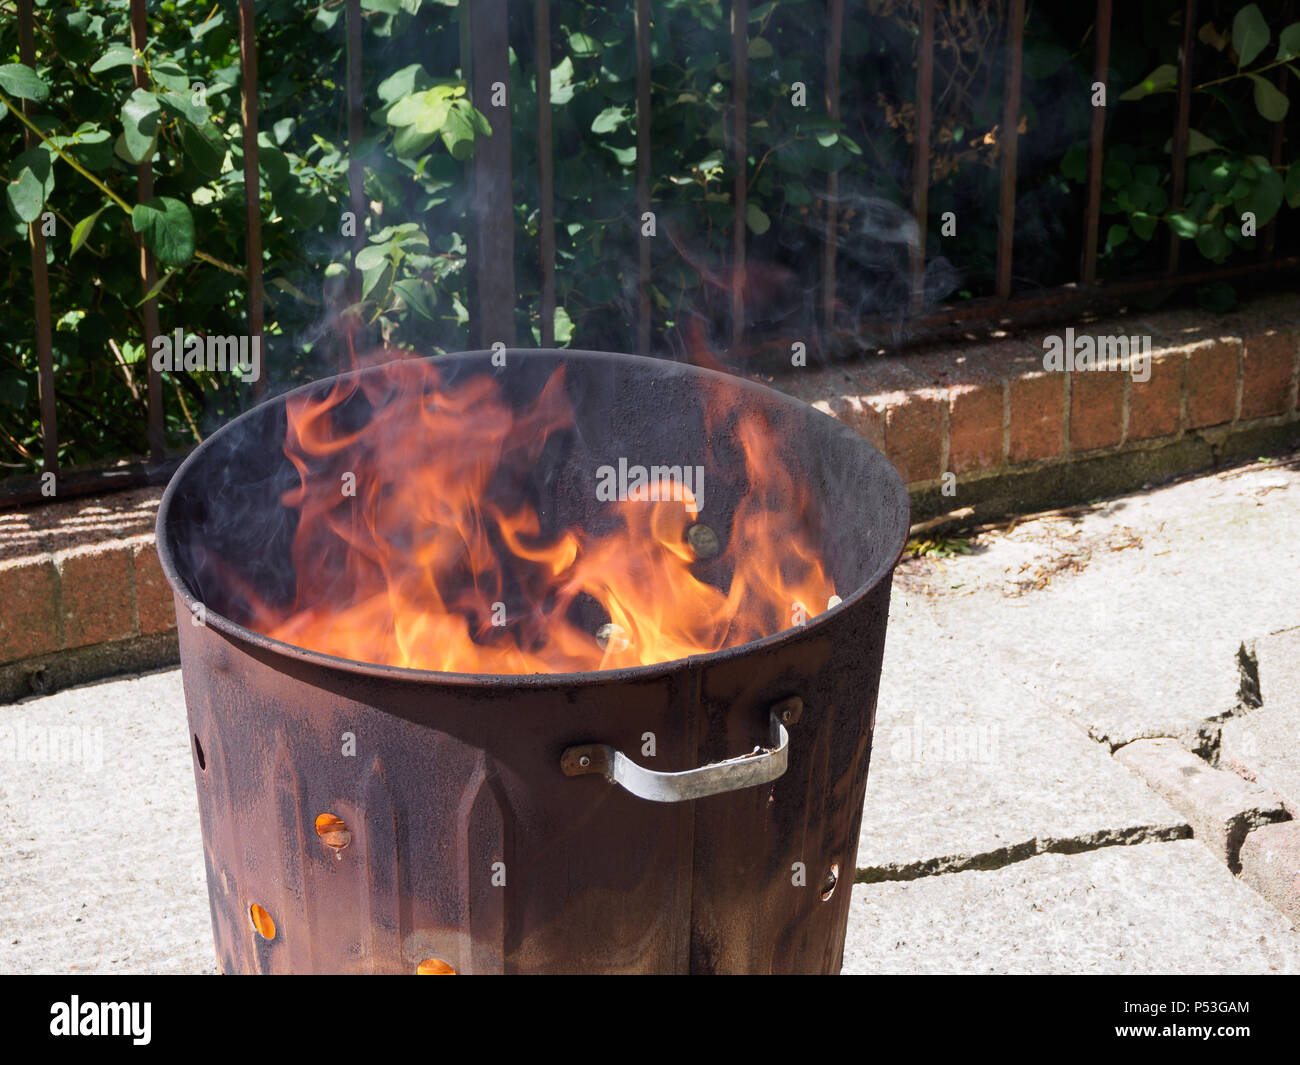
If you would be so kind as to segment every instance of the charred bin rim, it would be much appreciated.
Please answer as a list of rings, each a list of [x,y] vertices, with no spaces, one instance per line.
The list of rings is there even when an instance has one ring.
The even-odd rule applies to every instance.
[[[779,644],[791,638],[791,628],[729,648],[643,666],[562,673],[507,674],[446,672],[369,663],[302,648],[254,631],[205,606],[203,623],[231,640],[319,667],[398,682],[426,684],[433,682],[459,687],[512,686],[523,688],[571,687],[651,680],[671,673],[730,661]],[[167,533],[168,517],[175,490],[210,441],[236,431],[240,423],[260,416],[266,404],[285,403],[292,397],[320,389],[329,381],[344,380],[378,370],[384,363],[317,380],[268,398],[224,425],[193,450],[172,475],[162,497],[155,525],[156,549],[164,576],[191,613],[199,603],[178,573]],[[892,573],[906,548],[911,503],[894,467],[881,455],[903,500],[904,533],[897,554],[887,559],[840,603],[810,618],[798,632],[813,633],[832,616],[852,607]],[[868,441],[830,415],[755,381],[692,365],[690,371],[721,382],[723,387],[751,392],[807,416],[810,411],[833,423],[833,430],[856,437],[860,445],[880,454]],[[542,355],[575,362],[615,360],[660,366],[665,360],[622,353],[582,350],[509,348],[506,356],[525,358]],[[490,358],[494,353],[490,348],[448,354],[459,359]],[[435,361],[449,356],[427,356],[425,361]]]

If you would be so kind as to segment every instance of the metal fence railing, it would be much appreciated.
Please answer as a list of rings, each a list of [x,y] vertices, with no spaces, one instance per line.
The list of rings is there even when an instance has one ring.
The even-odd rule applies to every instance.
[[[1106,109],[1094,107],[1090,129],[1082,258],[1077,284],[1020,294],[1012,292],[1019,128],[1026,0],[1007,0],[1006,40],[1009,58],[1004,93],[994,296],[925,311],[923,296],[934,89],[936,0],[920,0],[916,73],[917,123],[912,170],[911,208],[921,235],[910,261],[913,325],[922,328],[995,319],[1010,321],[1046,310],[1066,311],[1104,294],[1125,297],[1178,282],[1190,284],[1300,265],[1300,257],[1277,257],[1274,221],[1269,223],[1257,261],[1195,273],[1180,272],[1178,237],[1170,233],[1166,270],[1161,275],[1101,282],[1097,281]],[[484,323],[491,323],[491,340],[510,341],[516,301],[514,262],[515,225],[509,177],[512,164],[509,108],[493,111],[493,134],[481,141],[469,164],[469,323],[471,347],[484,345]],[[541,343],[551,347],[556,296],[555,171],[550,88],[551,13],[549,0],[535,0],[538,158]],[[253,0],[239,0],[249,335],[262,336],[263,316],[255,16]],[[492,83],[509,81],[508,0],[462,0],[461,58],[472,101],[478,106],[489,97]],[[743,279],[746,259],[748,0],[730,0],[733,67],[730,141],[737,172],[733,195],[733,276]],[[159,480],[175,466],[165,455],[162,385],[157,370],[148,366],[148,458],[102,471],[61,471],[58,497]],[[58,471],[58,430],[45,241],[37,224],[30,225],[44,471]],[[635,90],[636,198],[638,218],[651,208],[651,123],[650,0],[635,0]],[[1181,206],[1185,190],[1197,0],[1184,0],[1177,115],[1171,134],[1173,168],[1172,207]],[[357,144],[363,135],[362,12],[360,0],[345,0],[347,27],[347,119],[350,143]],[[837,269],[835,213],[839,195],[836,172],[829,172],[824,188],[828,218],[820,261],[823,328],[831,329]],[[844,0],[826,0],[826,111],[833,120],[840,114]],[[641,235],[638,253],[636,348],[642,354],[651,350],[650,239]],[[1095,0],[1094,79],[1105,84],[1108,76],[1113,0]],[[0,506],[40,498],[39,478],[23,477],[0,482]],[[17,0],[21,61],[34,66],[33,0]],[[357,219],[366,216],[361,161],[353,156],[349,166],[351,207]],[[731,294],[732,343],[745,343],[744,284],[736,283]],[[145,0],[130,0],[132,47],[143,48],[148,36]],[[159,331],[157,297],[143,302],[146,349]],[[142,244],[139,265],[141,290],[149,294],[155,283],[155,263]],[[139,200],[152,196],[151,166],[139,165]],[[1272,158],[1280,163],[1284,122],[1274,123]],[[367,239],[358,226],[353,251]],[[265,390],[265,374],[254,387]],[[137,86],[145,74],[136,66]]]

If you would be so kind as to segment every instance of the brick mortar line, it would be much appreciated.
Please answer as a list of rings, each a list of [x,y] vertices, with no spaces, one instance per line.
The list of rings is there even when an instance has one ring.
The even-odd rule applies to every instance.
[[[63,572],[65,558],[58,553],[52,552],[48,554],[53,566],[55,576],[53,597],[55,617],[55,628],[57,636],[57,645],[54,652],[66,650],[69,645],[64,607]]]
[[[950,432],[951,428],[951,408],[952,396],[950,387],[944,386],[941,391],[940,413],[941,419],[940,446],[940,480],[950,470],[951,452]]]
[[[1292,358],[1292,376],[1289,397],[1289,407],[1293,412],[1300,408],[1300,334],[1298,332]]]
[[[1071,372],[1063,372],[1064,381],[1062,386],[1063,408],[1061,427],[1061,445],[1056,457],[1063,461],[1068,461],[1075,456],[1072,446],[1071,434],[1072,426],[1072,397],[1073,393]]]
[[[127,577],[130,605],[131,636],[138,636],[142,634],[139,613],[138,579],[136,565],[136,545],[130,540],[126,540],[123,545],[126,553]]]
[[[1237,343],[1234,405],[1231,425],[1235,426],[1240,423],[1244,391],[1245,363],[1246,338],[1242,337]]]
[[[1130,404],[1131,390],[1134,382],[1131,373],[1123,374],[1120,419],[1120,435],[1119,446],[1123,447],[1128,445],[1128,435],[1130,419]]]

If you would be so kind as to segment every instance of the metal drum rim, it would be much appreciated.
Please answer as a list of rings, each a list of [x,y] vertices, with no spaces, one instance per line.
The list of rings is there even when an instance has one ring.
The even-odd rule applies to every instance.
[[[688,364],[666,363],[680,371],[727,382],[725,386],[751,392],[806,417],[811,412],[833,423],[827,430],[849,435],[884,468],[886,482],[901,500],[903,522],[897,551],[883,561],[870,576],[839,603],[815,616],[799,629],[787,629],[757,640],[701,654],[648,665],[605,670],[558,673],[513,674],[445,672],[362,662],[302,648],[254,631],[205,606],[204,625],[236,643],[329,671],[427,687],[441,685],[458,689],[494,689],[504,687],[523,689],[567,688],[651,681],[673,673],[716,665],[763,651],[797,637],[807,636],[832,623],[836,617],[866,600],[883,580],[890,577],[905,549],[910,518],[910,498],[894,466],[867,439],[824,412],[756,381]],[[236,430],[242,421],[264,416],[267,404],[283,404],[296,395],[328,386],[330,382],[380,370],[384,363],[315,380],[266,399],[228,422],[195,448],[174,472],[162,496],[155,525],[156,550],[164,577],[190,613],[198,603],[178,573],[167,533],[169,511],[179,485],[214,441]],[[666,360],[623,353],[565,349],[509,348],[506,356],[525,357],[544,356],[568,361],[631,362],[662,370]],[[493,350],[483,349],[424,358],[439,361],[491,358]]]

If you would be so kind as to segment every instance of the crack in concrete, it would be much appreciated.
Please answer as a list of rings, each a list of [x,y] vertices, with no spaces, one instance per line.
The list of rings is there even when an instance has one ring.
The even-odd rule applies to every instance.
[[[860,884],[915,880],[924,877],[967,871],[988,871],[998,869],[1045,853],[1076,854],[1111,846],[1124,846],[1192,839],[1192,828],[1186,821],[1168,824],[1131,826],[1117,829],[1105,829],[1082,836],[1061,838],[1039,837],[986,852],[945,856],[904,863],[893,863],[857,868],[853,882]]]

